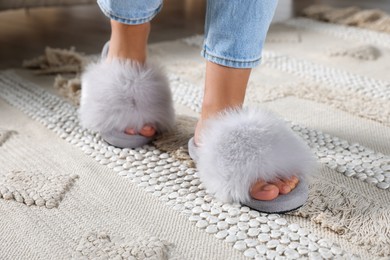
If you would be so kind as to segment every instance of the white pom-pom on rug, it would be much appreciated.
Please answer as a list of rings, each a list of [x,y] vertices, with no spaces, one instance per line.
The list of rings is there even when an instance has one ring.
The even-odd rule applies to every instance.
[[[82,76],[82,89],[79,113],[81,123],[83,127],[99,132],[108,133],[114,131],[123,133],[126,128],[130,127],[139,132],[145,124],[153,125],[158,132],[163,132],[171,130],[174,126],[175,117],[171,93],[167,77],[162,73],[161,68],[148,63],[143,65],[130,60],[120,59],[114,59],[108,63],[104,60],[89,65]]]
[[[276,117],[272,113],[255,108],[246,108],[244,109],[234,109],[223,112],[218,116],[207,121],[201,135],[201,144],[196,148],[197,166],[200,178],[207,190],[217,198],[225,202],[233,202],[246,203],[252,200],[249,193],[251,186],[258,180],[270,181],[279,178],[288,178],[296,175],[300,180],[304,180],[315,169],[315,160],[308,146],[288,127],[286,122]]]

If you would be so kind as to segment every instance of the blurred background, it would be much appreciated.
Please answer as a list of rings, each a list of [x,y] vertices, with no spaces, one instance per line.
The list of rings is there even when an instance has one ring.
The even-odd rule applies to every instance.
[[[32,58],[41,55],[45,47],[67,48],[74,46],[79,51],[89,54],[100,52],[103,44],[108,40],[110,32],[108,19],[102,14],[94,0],[32,0],[28,1],[16,0],[0,0],[0,69],[15,68],[20,67],[23,60]],[[162,12],[153,20],[152,32],[150,38],[150,42],[166,41],[203,33],[206,0],[165,0]],[[280,0],[274,20],[276,22],[298,15],[302,9],[312,4],[325,4],[337,7],[356,6],[379,9],[390,12],[390,0],[374,0],[369,1],[361,0]]]

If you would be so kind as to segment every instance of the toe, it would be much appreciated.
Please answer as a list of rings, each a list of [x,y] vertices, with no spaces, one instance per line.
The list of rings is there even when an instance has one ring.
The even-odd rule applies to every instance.
[[[145,125],[139,132],[139,133],[134,129],[132,128],[127,128],[125,129],[125,133],[129,135],[135,135],[139,134],[143,136],[147,137],[151,137],[155,135],[156,134],[156,130],[151,126],[149,125]]]
[[[273,184],[278,187],[280,194],[287,194],[293,190],[297,185],[299,183],[299,179],[295,176],[290,177],[292,178],[281,179],[277,179],[269,183]]]
[[[125,131],[126,134],[131,135],[135,135],[138,133],[134,130],[136,129],[130,128],[126,128]]]
[[[280,194],[288,194],[293,188],[291,186],[284,182],[285,181],[281,179],[277,179],[271,182],[270,183],[276,186],[279,190]]]
[[[153,127],[149,125],[145,125],[140,131],[140,134],[146,137],[151,137],[155,135],[156,131]]]
[[[279,194],[279,190],[277,186],[273,185],[263,181],[257,181],[252,187],[250,191],[250,195],[255,199],[260,200],[271,200],[275,199],[278,195]]]
[[[293,189],[297,186],[299,181],[297,177],[294,176],[289,179],[283,179],[282,181],[292,189]]]

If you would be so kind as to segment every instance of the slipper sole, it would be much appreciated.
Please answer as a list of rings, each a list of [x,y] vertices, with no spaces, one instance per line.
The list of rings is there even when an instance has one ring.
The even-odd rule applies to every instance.
[[[141,135],[129,135],[125,133],[113,130],[112,130],[108,132],[102,132],[101,135],[104,140],[111,145],[121,148],[134,148],[141,147],[146,144],[150,143],[153,139],[153,137],[149,138]]]

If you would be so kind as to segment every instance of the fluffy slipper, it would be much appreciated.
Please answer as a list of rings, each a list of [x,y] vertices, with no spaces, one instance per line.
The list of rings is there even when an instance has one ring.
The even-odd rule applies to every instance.
[[[201,135],[201,145],[196,146],[192,137],[188,144],[190,157],[196,162],[200,178],[206,189],[218,199],[227,202],[237,202],[248,206],[259,211],[269,213],[283,213],[297,209],[305,203],[308,197],[308,189],[307,178],[315,169],[315,161],[311,152],[305,143],[296,136],[283,120],[279,119],[269,112],[253,109],[228,110],[217,117],[206,122],[205,127]],[[250,193],[251,186],[258,180],[271,181],[277,178],[288,178],[295,176],[300,180],[296,188],[286,195],[279,195],[276,199],[269,201],[262,201],[251,198]]]
[[[141,146],[151,141],[153,139],[138,135],[129,135],[124,133],[126,128],[132,128],[138,132],[147,124],[153,126],[159,134],[160,133],[173,129],[175,119],[172,99],[168,81],[165,75],[162,73],[160,68],[148,63],[143,65],[130,60],[121,59],[117,59],[107,62],[103,59],[107,50],[107,43],[102,54],[102,58],[99,62],[90,64],[86,69],[82,76],[82,88],[79,115],[82,126],[99,132],[106,141],[112,145],[124,148],[133,148]]]

